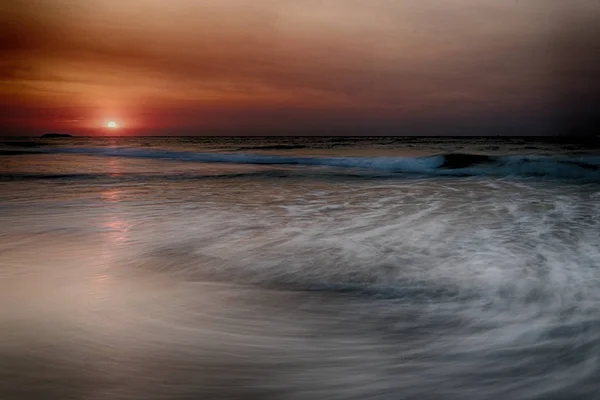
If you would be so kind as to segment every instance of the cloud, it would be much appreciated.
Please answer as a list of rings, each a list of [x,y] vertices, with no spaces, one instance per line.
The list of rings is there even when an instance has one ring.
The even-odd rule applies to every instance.
[[[504,118],[507,113],[550,108],[554,93],[570,92],[570,79],[556,79],[561,49],[555,49],[556,34],[562,30],[564,8],[559,1],[501,2],[494,0],[395,1],[389,0],[303,0],[250,0],[194,1],[125,0],[117,3],[97,0],[44,0],[37,2],[13,1],[0,7],[4,29],[0,49],[9,61],[0,64],[2,104],[11,103],[6,94],[20,93],[24,107],[29,97],[31,108],[50,95],[68,109],[82,107],[132,110],[143,114],[146,107],[162,114],[166,122],[179,112],[191,127],[207,115],[199,110],[197,119],[186,110],[210,109],[219,116],[272,114],[271,123],[284,125],[292,114],[337,126],[345,114],[348,122],[375,121],[386,126],[431,118],[454,120],[492,116]],[[574,15],[598,13],[599,7],[592,1],[575,0],[568,8]],[[587,47],[592,37],[578,38],[581,47]],[[593,69],[583,81],[596,79]],[[216,127],[220,124],[217,117],[210,117]]]

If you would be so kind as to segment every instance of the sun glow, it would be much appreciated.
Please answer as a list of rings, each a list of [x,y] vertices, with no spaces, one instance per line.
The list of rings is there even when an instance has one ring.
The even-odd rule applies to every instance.
[[[109,121],[111,122],[108,122],[106,126],[113,129],[118,128],[118,124],[114,121]]]

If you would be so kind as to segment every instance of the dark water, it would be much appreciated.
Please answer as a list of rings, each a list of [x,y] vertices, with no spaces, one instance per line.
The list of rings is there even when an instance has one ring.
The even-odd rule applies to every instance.
[[[0,147],[0,399],[600,399],[600,150],[592,145],[528,139],[342,138],[80,138],[55,140],[6,139]]]

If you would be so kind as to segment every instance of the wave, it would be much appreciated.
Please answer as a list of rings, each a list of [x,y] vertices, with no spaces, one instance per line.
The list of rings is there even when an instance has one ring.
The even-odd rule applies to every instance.
[[[309,146],[297,144],[299,145],[288,145],[280,144],[278,145],[274,145],[252,146],[245,146],[239,147],[236,149],[237,151],[258,150],[283,150],[304,149],[308,147]]]
[[[514,155],[496,156],[477,154],[442,154],[418,157],[321,157],[226,153],[203,153],[132,148],[55,148],[42,151],[46,153],[78,154],[114,157],[143,158],[208,163],[228,163],[239,164],[272,165],[315,166],[361,169],[382,172],[421,174],[443,176],[493,176],[497,177],[508,176],[545,177],[563,179],[573,179],[600,182],[600,155],[582,155],[572,156],[550,155]]]
[[[138,173],[134,172],[128,173],[63,173],[0,173],[0,182],[52,180],[67,181],[85,181],[94,180],[99,182],[104,181],[133,182],[166,181],[179,182],[205,180],[268,179],[305,179],[310,180],[355,179],[361,180],[368,179],[393,179],[394,174],[365,172],[361,174],[359,170],[355,173],[327,171],[309,171],[275,169],[266,171],[239,172],[231,173],[211,173],[207,174],[189,173]]]

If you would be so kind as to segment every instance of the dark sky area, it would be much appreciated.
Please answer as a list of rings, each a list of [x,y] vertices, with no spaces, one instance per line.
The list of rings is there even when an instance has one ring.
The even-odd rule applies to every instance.
[[[10,0],[0,2],[0,134],[35,134],[54,131],[91,135],[295,134],[492,135],[595,135],[600,107],[600,0],[168,0]],[[119,128],[107,128],[108,121],[115,121]]]

